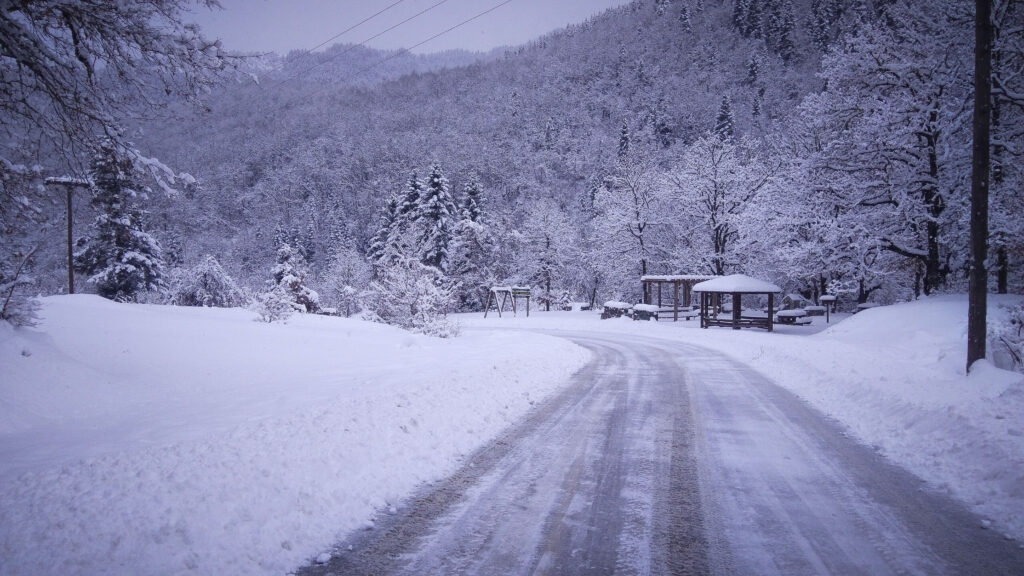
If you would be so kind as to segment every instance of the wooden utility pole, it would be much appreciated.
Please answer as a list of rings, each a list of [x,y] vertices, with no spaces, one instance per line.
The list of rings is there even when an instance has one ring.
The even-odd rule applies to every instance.
[[[66,194],[67,228],[67,256],[68,294],[74,294],[73,240],[73,202],[72,193],[75,188],[87,188],[91,186],[91,182],[87,180],[73,177],[54,177],[45,179],[46,184],[62,186],[65,190]]]
[[[967,357],[966,369],[969,373],[972,364],[986,357],[987,272],[985,261],[987,257],[990,154],[991,90],[991,57],[993,38],[993,28],[991,20],[991,0],[975,0],[975,56],[972,167],[971,220],[971,260],[970,264]]]

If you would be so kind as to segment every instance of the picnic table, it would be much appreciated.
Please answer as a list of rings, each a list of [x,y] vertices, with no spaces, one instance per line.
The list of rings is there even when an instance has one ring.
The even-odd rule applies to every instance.
[[[776,320],[779,324],[794,325],[811,325],[812,319],[807,317],[807,312],[802,309],[793,309],[791,310],[781,310],[776,313]]]

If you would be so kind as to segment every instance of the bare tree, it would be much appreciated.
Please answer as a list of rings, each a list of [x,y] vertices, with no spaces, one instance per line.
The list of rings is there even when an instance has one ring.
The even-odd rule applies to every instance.
[[[0,9],[0,129],[8,139],[23,140],[27,130],[42,136],[57,150],[74,153],[101,133],[123,145],[121,127],[124,119],[135,118],[175,100],[195,101],[237,61],[238,57],[224,51],[219,42],[205,39],[195,25],[183,23],[182,15],[191,3],[218,8],[217,0],[144,0],[129,2],[112,2],[105,0],[8,0]]]

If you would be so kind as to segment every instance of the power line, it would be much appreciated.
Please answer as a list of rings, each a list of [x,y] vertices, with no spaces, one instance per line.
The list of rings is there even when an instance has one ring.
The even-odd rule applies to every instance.
[[[370,70],[402,55],[406,52],[414,49],[467,24],[484,16],[513,1],[514,0],[503,0],[502,2],[436,34],[401,51],[398,51],[372,64],[357,71],[346,79],[350,80]],[[328,87],[324,87],[309,95],[309,97],[315,96]]]
[[[299,71],[272,85],[269,89],[275,89],[284,84],[323,65],[344,55],[360,46],[364,46],[369,42],[381,36],[430,11],[449,1],[447,0],[440,0],[434,4],[386,29],[356,44],[350,45],[346,49],[323,60],[303,70]]]
[[[307,51],[311,53],[342,36],[348,32],[356,28],[389,10],[395,6],[405,1],[406,0],[398,0],[381,10],[359,22],[351,26],[345,30],[335,35]]]

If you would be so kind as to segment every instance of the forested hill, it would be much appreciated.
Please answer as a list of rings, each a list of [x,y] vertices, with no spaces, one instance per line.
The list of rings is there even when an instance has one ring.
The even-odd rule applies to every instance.
[[[432,161],[441,165],[457,190],[470,175],[478,176],[489,198],[488,208],[509,231],[517,228],[531,205],[546,199],[565,207],[567,217],[582,228],[591,193],[613,167],[624,126],[635,149],[666,158],[713,126],[724,97],[730,97],[738,133],[767,134],[817,83],[814,78],[821,52],[808,31],[810,3],[764,2],[763,26],[745,38],[736,24],[732,2],[633,2],[504,54],[501,59],[430,73],[416,73],[374,86],[354,86],[336,63],[334,79],[320,66],[303,75],[299,66],[263,79],[259,85],[235,85],[214,103],[210,114],[150,130],[140,145],[173,166],[190,171],[202,181],[201,191],[167,203],[160,225],[163,235],[178,235],[188,260],[207,252],[221,254],[226,264],[254,283],[261,280],[273,257],[275,227],[308,233],[314,255],[327,255],[340,228],[363,250],[375,224],[375,214],[389,193],[399,193],[412,170],[423,172]],[[343,55],[359,54],[361,63],[369,61],[361,49]],[[345,50],[335,46],[320,61]]]
[[[547,299],[636,300],[642,273],[754,274],[812,298],[828,290],[850,303],[869,299],[887,302],[964,287],[970,181],[973,5],[956,0],[897,2],[853,0],[638,0],[514,49],[482,56],[457,53],[425,58],[340,46],[310,57],[295,54],[261,72],[259,83],[236,81],[212,95],[207,113],[139,126],[130,138],[141,151],[199,179],[179,195],[149,194],[147,227],[160,242],[167,265],[181,271],[213,254],[241,284],[260,291],[294,250],[308,269],[300,275],[332,305],[347,298],[351,308],[373,280],[401,287],[424,279],[402,277],[396,262],[421,264],[441,276],[430,284],[456,288],[454,309],[479,309],[483,287],[497,283],[529,284]],[[1024,29],[1019,28],[1021,1],[1004,2],[995,13],[996,38],[991,246],[996,287],[1020,290],[1024,252],[1020,164],[1009,160],[1023,148],[1024,77],[1011,73],[1024,65]],[[59,237],[36,258],[44,287],[55,291],[62,281]],[[78,221],[89,221],[80,203]]]

